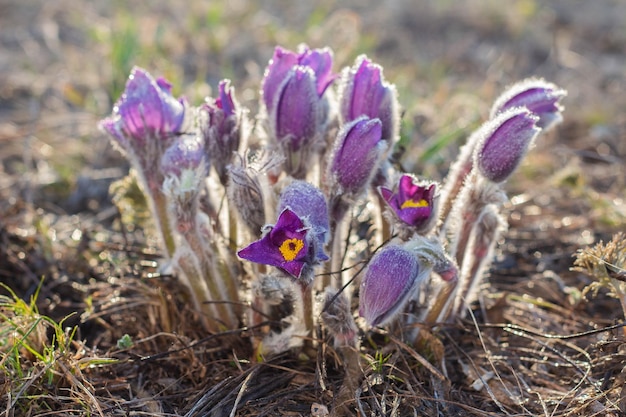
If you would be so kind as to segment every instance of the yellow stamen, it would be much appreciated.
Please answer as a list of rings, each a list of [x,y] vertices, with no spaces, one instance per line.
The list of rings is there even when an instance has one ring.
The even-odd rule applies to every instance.
[[[411,199],[404,201],[400,208],[403,209],[407,208],[411,208],[428,207],[429,206],[428,202],[424,199],[417,201]]]
[[[291,261],[296,258],[298,254],[304,246],[304,242],[302,240],[295,238],[290,239],[286,239],[281,245],[279,249],[283,257],[287,261]]]

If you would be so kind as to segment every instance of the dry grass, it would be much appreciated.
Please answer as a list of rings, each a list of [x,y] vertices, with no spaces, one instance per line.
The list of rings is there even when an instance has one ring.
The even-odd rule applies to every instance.
[[[626,177],[625,29],[621,2],[609,1],[590,7],[586,3],[515,1],[505,10],[487,1],[466,0],[457,4],[394,2],[389,4],[323,1],[316,8],[279,1],[190,2],[184,8],[164,0],[130,7],[104,2],[17,2],[0,0],[0,283],[0,407],[2,415],[298,416],[323,415],[323,406],[361,416],[617,416],[626,413],[623,314],[619,302],[602,289],[593,297],[582,295],[594,278],[572,268],[575,252],[624,229]],[[405,168],[440,178],[469,128],[486,115],[489,104],[503,85],[530,75],[541,75],[569,90],[565,124],[539,144],[510,185],[509,232],[472,320],[430,329],[429,342],[417,349],[380,331],[362,336],[362,374],[354,395],[338,405],[344,374],[340,356],[317,330],[317,351],[258,359],[249,341],[257,329],[244,328],[224,334],[206,335],[174,276],[157,275],[159,256],[140,226],[122,222],[108,195],[109,184],[125,175],[127,166],[95,128],[97,120],[108,113],[131,64],[139,64],[174,81],[175,89],[197,103],[221,77],[232,77],[246,105],[254,106],[261,71],[276,42],[291,47],[302,41],[335,48],[339,67],[365,51],[385,66],[386,77],[399,85],[404,113]],[[425,160],[418,156],[444,142],[450,144]]]

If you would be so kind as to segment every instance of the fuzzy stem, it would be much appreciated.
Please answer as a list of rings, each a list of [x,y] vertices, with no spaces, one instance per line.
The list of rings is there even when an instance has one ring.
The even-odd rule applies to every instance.
[[[308,336],[309,335],[313,335],[314,326],[313,307],[313,301],[312,290],[311,286],[306,284],[300,281],[299,284],[301,291],[303,311],[303,319]],[[305,347],[308,343],[305,343]]]
[[[341,346],[338,349],[343,359],[344,364],[345,375],[343,383],[336,398],[336,406],[331,410],[330,417],[337,417],[347,415],[353,415],[348,405],[351,399],[354,399],[355,394],[359,385],[359,381],[360,377],[363,373],[360,361],[360,355],[358,349],[352,346]]]
[[[153,184],[154,179],[148,179],[148,187],[149,191],[147,197],[151,210],[154,214],[156,218],[156,225],[160,239],[166,251],[167,258],[172,259],[176,251],[176,245],[171,225],[169,220],[168,209],[168,203],[166,195],[163,192],[160,187]]]
[[[207,286],[198,270],[196,263],[197,259],[192,258],[193,255],[187,254],[183,254],[176,258],[180,271],[180,276],[189,289],[195,310],[201,312],[200,317],[203,325],[208,332],[213,333],[217,333],[219,329],[216,321],[208,319],[215,317],[219,317],[218,309],[219,305],[204,303],[200,301],[201,297],[207,300],[213,299],[211,292]]]

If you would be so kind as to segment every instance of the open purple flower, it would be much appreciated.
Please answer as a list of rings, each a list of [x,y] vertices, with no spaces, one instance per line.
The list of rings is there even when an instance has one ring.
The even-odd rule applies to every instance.
[[[537,127],[538,117],[525,108],[516,107],[500,113],[480,128],[482,137],[477,145],[474,156],[474,162],[481,174],[490,181],[497,183],[505,181],[517,167],[535,138],[541,130]]]
[[[129,147],[137,152],[141,152],[141,148],[145,147],[147,142],[155,138],[169,138],[180,131],[184,120],[185,110],[185,100],[178,100],[172,96],[170,84],[162,78],[156,80],[146,71],[138,67],[134,67],[130,75],[123,94],[114,107],[112,115],[101,121],[100,126],[118,141],[124,150],[128,152]]]
[[[436,193],[436,185],[433,183],[417,183],[415,178],[411,175],[405,174],[400,179],[397,192],[391,190],[384,187],[379,187],[379,192],[397,218],[417,232],[422,233],[430,229],[436,219],[435,201]]]
[[[318,263],[319,259],[312,246],[310,228],[306,226],[304,221],[291,209],[286,208],[280,213],[277,223],[273,226],[267,225],[262,239],[252,243],[238,252],[239,257],[253,262],[275,266],[297,279],[303,278],[308,283],[312,278],[312,267]]]
[[[332,152],[329,166],[331,182],[331,187],[335,189],[341,194],[347,193],[357,195],[365,191],[375,173],[387,142],[382,139],[382,125],[379,119],[369,119],[365,115],[345,125],[339,133]]]
[[[340,90],[340,114],[344,123],[355,120],[364,115],[370,118],[377,118],[381,120],[382,126],[382,138],[391,142],[395,140],[398,134],[399,122],[396,88],[384,80],[382,67],[369,60],[365,55],[361,55],[357,59],[353,67],[346,69],[343,74]]]
[[[418,258],[414,253],[398,245],[390,244],[383,248],[372,257],[360,286],[359,315],[364,317],[367,323],[372,326],[382,325],[393,319],[415,292],[418,283],[421,270]]]
[[[316,261],[323,261],[328,260],[328,256],[324,252],[324,245],[329,241],[330,235],[329,213],[326,198],[322,192],[316,187],[306,181],[296,180],[282,190],[278,208],[278,213],[287,208],[291,210],[301,218],[306,226],[310,227],[310,231],[309,238]]]
[[[494,118],[497,114],[516,107],[525,107],[540,118],[536,125],[545,130],[561,121],[562,118],[561,113],[563,109],[559,101],[567,94],[565,90],[559,88],[555,85],[541,79],[531,78],[519,82],[508,88],[495,102],[491,110],[491,118]]]
[[[214,99],[208,98],[206,103],[200,107],[200,115],[199,122],[201,132],[205,139],[207,154],[216,170],[223,185],[227,180],[227,167],[231,162],[234,154],[240,146],[244,113],[235,99],[234,94],[234,89],[230,84],[230,80],[222,80],[218,87],[218,96]]]

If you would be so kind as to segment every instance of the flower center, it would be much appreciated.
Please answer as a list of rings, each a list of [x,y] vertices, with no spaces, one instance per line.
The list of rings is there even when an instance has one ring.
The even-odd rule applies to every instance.
[[[414,208],[427,207],[429,206],[428,202],[424,199],[420,199],[419,201],[411,200],[413,199],[409,199],[402,203],[402,204],[400,208],[402,209],[409,208]]]
[[[292,239],[287,239],[283,242],[279,248],[279,250],[286,261],[291,261],[295,259],[298,254],[304,246],[304,242],[302,240],[295,238],[290,238]]]

